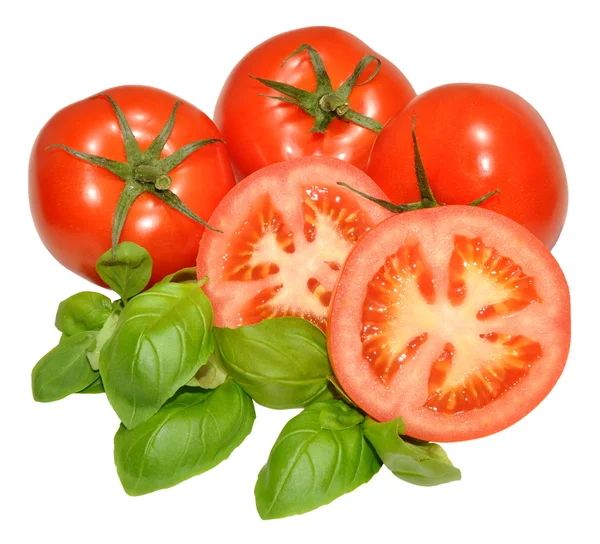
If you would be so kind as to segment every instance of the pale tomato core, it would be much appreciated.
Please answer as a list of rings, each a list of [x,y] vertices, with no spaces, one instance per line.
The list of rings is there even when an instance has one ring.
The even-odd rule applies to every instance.
[[[285,316],[303,317],[324,330],[333,289],[347,254],[362,234],[389,215],[385,210],[335,183],[346,182],[365,192],[381,195],[380,191],[370,179],[356,168],[335,159],[308,158],[267,167],[246,179],[226,197],[211,219],[211,224],[223,230],[223,234],[207,233],[201,243],[198,261],[199,274],[210,276],[205,290],[214,304],[216,325],[232,327],[254,324],[264,319]]]

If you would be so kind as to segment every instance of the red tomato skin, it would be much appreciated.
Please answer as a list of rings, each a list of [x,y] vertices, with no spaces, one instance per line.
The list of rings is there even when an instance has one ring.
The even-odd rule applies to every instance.
[[[545,122],[535,109],[517,94],[500,87],[482,84],[449,84],[429,90],[413,99],[405,109],[394,116],[382,130],[372,150],[367,172],[395,203],[405,203],[419,200],[415,171],[411,131],[412,118],[416,115],[416,136],[429,182],[438,201],[447,204],[466,204],[497,188],[502,192],[488,200],[481,206],[507,216],[529,229],[550,249],[555,245],[565,221],[568,201],[567,180],[562,160],[554,140]]]
[[[321,56],[335,90],[347,79],[363,55],[373,54],[382,61],[381,70],[370,83],[353,88],[350,97],[350,108],[384,123],[405,106],[415,95],[414,89],[399,69],[371,49],[363,42],[348,32],[333,27],[309,27],[293,30],[273,37],[254,48],[233,68],[221,92],[216,106],[214,118],[228,145],[236,177],[240,179],[267,165],[309,155],[332,157],[347,161],[365,171],[370,150],[377,136],[375,132],[335,118],[324,134],[310,132],[315,120],[297,106],[261,96],[279,94],[248,75],[279,81],[311,91],[316,89],[316,80],[312,66],[306,52],[293,57],[282,67],[281,62],[302,44],[310,44]],[[373,72],[370,66],[361,77],[361,81]]]
[[[125,161],[125,149],[115,113],[106,98],[94,96],[67,106],[54,115],[43,128],[34,143],[29,166],[29,194],[31,211],[36,228],[44,244],[53,256],[68,269],[98,285],[105,286],[97,274],[95,266],[98,258],[111,247],[112,218],[125,182],[109,172],[77,158],[58,148],[46,149],[53,144],[64,144],[77,150],[119,161]],[[204,227],[171,208],[150,194],[144,193],[134,202],[129,211],[120,240],[137,243],[148,250],[153,260],[153,271],[149,286],[176,270],[194,265],[198,246]],[[167,120],[176,101],[182,102],[177,112],[174,128],[161,156],[167,156],[184,145],[196,140],[221,137],[214,123],[199,109],[169,93],[155,88],[140,86],[121,86],[98,93],[110,95],[122,109],[142,150],[146,149],[158,134]],[[223,144],[215,143],[196,151],[170,173],[172,184],[170,188],[195,213],[206,220],[223,197],[235,183],[226,148]]]

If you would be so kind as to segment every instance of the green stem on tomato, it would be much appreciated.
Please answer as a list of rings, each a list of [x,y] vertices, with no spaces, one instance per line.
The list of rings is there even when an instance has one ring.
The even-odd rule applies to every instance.
[[[412,129],[411,131],[413,144],[415,169],[420,196],[420,200],[416,202],[404,204],[397,204],[381,199],[377,198],[355,189],[342,181],[336,184],[340,185],[394,213],[402,213],[416,210],[441,206],[435,197],[428,181],[420,152],[417,140],[415,127],[416,115],[412,118]],[[467,205],[474,206],[478,206],[501,191],[497,189],[476,199]]]

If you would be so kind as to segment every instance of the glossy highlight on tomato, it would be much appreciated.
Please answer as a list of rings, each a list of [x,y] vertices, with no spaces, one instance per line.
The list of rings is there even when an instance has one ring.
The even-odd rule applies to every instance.
[[[363,172],[345,162],[334,159],[310,157],[270,166],[256,172],[237,185],[223,200],[210,219],[211,225],[224,233],[206,231],[200,243],[197,264],[198,276],[210,278],[204,288],[214,307],[216,326],[233,328],[256,323],[264,319],[285,316],[303,317],[324,329],[332,291],[347,254],[362,234],[390,215],[386,210],[338,186],[336,182],[346,182],[361,190],[382,198],[386,197]]]
[[[311,132],[315,120],[297,105],[276,100],[268,96],[283,96],[249,75],[282,82],[310,91],[316,91],[316,76],[308,54],[304,52],[291,58],[282,66],[284,59],[304,44],[308,44],[320,54],[334,89],[338,88],[351,74],[362,57],[371,53],[381,60],[381,69],[369,83],[353,87],[348,103],[352,109],[384,124],[415,96],[415,91],[400,70],[389,61],[377,54],[363,42],[348,32],[333,27],[309,27],[286,32],[273,37],[251,50],[232,70],[220,94],[215,111],[215,121],[228,145],[236,175],[240,179],[267,165],[307,156],[323,156],[341,159],[365,170],[369,153],[377,134],[371,130],[336,118],[323,133]],[[365,82],[375,67],[366,70],[358,81]]]
[[[447,206],[405,213],[390,218],[365,234],[349,254],[331,302],[328,329],[329,351],[333,369],[344,390],[355,403],[377,420],[386,421],[402,416],[409,436],[430,441],[453,441],[477,438],[502,430],[525,416],[545,397],[557,381],[566,362],[570,341],[570,293],[560,267],[547,249],[535,236],[512,220],[488,210],[465,206]]]
[[[111,233],[114,213],[125,185],[123,180],[107,170],[69,154],[65,149],[50,146],[61,144],[82,152],[121,162],[126,160],[124,141],[115,112],[106,96],[110,96],[122,110],[142,151],[146,150],[159,134],[179,100],[172,132],[159,156],[166,157],[193,141],[221,137],[214,123],[199,109],[169,93],[155,88],[140,86],[123,86],[110,89],[66,107],[54,115],[43,128],[34,143],[29,165],[29,193],[32,216],[43,243],[56,259],[70,270],[99,285],[104,285],[95,269],[98,258],[111,247]],[[119,241],[132,241],[147,249],[153,260],[152,285],[168,274],[194,264],[198,245],[204,227],[164,203],[152,194],[143,193],[132,203]],[[169,173],[171,180],[170,190],[199,217],[206,219],[235,182],[224,143],[217,142],[193,152]]]
[[[416,97],[389,121],[378,137],[372,150],[367,173],[395,203],[406,203],[418,200],[411,135],[411,124],[415,118],[419,147],[429,183],[439,202],[446,204],[467,204],[492,191],[499,190],[499,194],[480,205],[509,217],[528,229],[550,248],[556,243],[565,221],[568,201],[567,180],[560,154],[548,127],[535,109],[517,94],[498,86],[479,84],[448,84],[430,90]]]

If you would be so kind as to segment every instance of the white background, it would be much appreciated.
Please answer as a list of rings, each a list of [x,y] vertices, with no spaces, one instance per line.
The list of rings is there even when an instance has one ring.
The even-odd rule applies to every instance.
[[[599,172],[600,138],[599,33],[591,2],[459,2],[301,1],[133,2],[104,0],[100,2],[12,2],[2,8],[1,56],[1,250],[2,314],[0,480],[1,506],[0,542],[42,542],[226,542],[238,539],[288,543],[331,540],[351,542],[373,541],[467,543],[490,542],[600,542],[598,517],[599,467],[599,284],[600,186]],[[463,471],[463,481],[436,488],[420,488],[401,482],[384,469],[368,484],[313,513],[280,521],[262,522],[253,504],[253,482],[283,424],[293,414],[259,409],[253,433],[229,459],[215,469],[171,489],[132,499],[122,491],[112,461],[112,438],[119,422],[103,396],[74,396],[53,404],[35,404],[30,395],[30,370],[38,359],[58,341],[52,324],[57,303],[75,292],[94,287],[57,264],[39,241],[28,211],[27,170],[29,150],[38,131],[53,113],[68,104],[115,85],[137,83],[160,87],[184,98],[211,114],[219,91],[230,69],[248,50],[270,36],[292,28],[321,24],[335,25],[352,32],[400,67],[418,92],[450,81],[483,82],[506,86],[531,102],[547,121],[561,150],[569,179],[570,207],[564,232],[554,251],[570,282],[573,302],[573,340],[570,358],[562,378],[547,399],[523,421],[497,435],[471,442],[446,445],[451,458]]]

